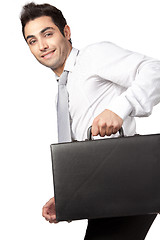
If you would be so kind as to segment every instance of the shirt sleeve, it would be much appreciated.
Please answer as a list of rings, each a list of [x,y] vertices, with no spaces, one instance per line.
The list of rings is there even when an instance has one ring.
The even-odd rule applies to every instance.
[[[153,107],[160,102],[160,61],[146,56],[141,54],[129,51],[121,48],[115,45],[110,43],[110,44],[102,46],[102,50],[101,54],[103,64],[97,68],[98,75],[104,79],[120,86],[122,90],[121,94],[108,104],[106,108],[112,111],[118,115],[124,120],[128,116],[136,117],[147,116],[151,114]],[[101,60],[97,58],[97,62]]]
[[[159,103],[160,99],[160,62],[153,61],[152,62],[147,61],[138,68],[140,68],[137,73],[135,77],[135,79],[126,91],[125,91],[112,102],[111,103],[107,108],[114,112],[118,115],[123,119],[124,119],[129,115],[135,117],[149,116],[152,112],[153,106],[154,106]]]

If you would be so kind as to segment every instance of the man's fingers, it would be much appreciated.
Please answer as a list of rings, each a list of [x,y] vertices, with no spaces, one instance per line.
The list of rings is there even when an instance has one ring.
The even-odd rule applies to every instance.
[[[106,136],[104,135],[111,136],[109,135],[113,134],[117,133],[118,129],[119,128],[115,128],[111,125],[109,125],[102,123],[100,122],[102,121],[99,121],[97,126],[93,125],[92,128],[92,135],[95,136],[100,135],[102,137]]]
[[[106,135],[109,136],[112,134],[113,134],[113,127],[112,126],[110,127],[106,127]]]
[[[55,220],[50,220],[49,223],[52,223],[57,224],[59,222]]]
[[[47,208],[45,207],[43,207],[42,211],[42,215],[45,219],[48,214],[47,213]]]
[[[49,211],[49,207],[45,207],[45,205],[42,210],[42,215],[44,218],[48,218],[49,215],[50,217]]]
[[[93,136],[97,136],[99,134],[99,130],[98,125],[93,124],[92,127],[92,134]]]
[[[99,130],[99,134],[102,138],[103,137],[106,135],[107,126],[104,120],[100,119],[98,123]]]
[[[58,223],[56,219],[56,215],[49,215],[49,214],[45,216],[46,221],[48,221],[54,223]]]

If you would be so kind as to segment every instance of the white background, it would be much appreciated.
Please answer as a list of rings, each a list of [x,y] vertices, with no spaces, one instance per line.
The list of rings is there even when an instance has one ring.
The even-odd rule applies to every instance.
[[[56,142],[57,137],[56,132],[56,123],[54,102],[56,90],[56,84],[53,73],[48,69],[38,63],[30,53],[21,33],[21,25],[19,19],[21,8],[26,2],[25,0],[8,0],[1,3],[0,26],[0,54],[1,58],[0,85],[0,182],[0,239],[6,240],[13,239],[19,240],[38,239],[53,239],[60,240],[64,239],[75,240],[82,240],[85,233],[86,225],[86,221],[78,221],[70,223],[60,223],[56,225],[50,224],[43,219],[41,215],[41,208],[53,195],[53,190],[50,149],[50,144]],[[88,44],[104,40],[111,41],[125,48],[142,53],[160,59],[160,49],[159,45],[160,41],[159,27],[160,21],[159,6],[160,8],[159,0],[98,0],[83,0],[79,1],[67,0],[48,0],[47,2],[54,5],[62,10],[71,28],[73,45],[77,48],[82,48]],[[160,132],[160,104],[154,110],[152,116],[148,118],[137,119],[137,126],[138,132],[143,134]],[[160,240],[160,217],[158,216],[146,239],[149,240]],[[40,0],[35,3],[45,3]]]

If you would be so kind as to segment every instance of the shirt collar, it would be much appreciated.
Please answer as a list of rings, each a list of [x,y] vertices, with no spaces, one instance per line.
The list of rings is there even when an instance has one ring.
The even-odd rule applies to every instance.
[[[74,67],[76,63],[76,59],[79,52],[79,50],[74,48],[73,47],[66,61],[65,65],[64,70],[71,72],[72,72]]]

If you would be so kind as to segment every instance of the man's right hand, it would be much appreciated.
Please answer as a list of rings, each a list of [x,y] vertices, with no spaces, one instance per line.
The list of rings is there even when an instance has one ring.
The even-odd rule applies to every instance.
[[[51,223],[58,223],[56,219],[55,203],[55,199],[54,197],[50,199],[44,206],[42,210],[42,215],[45,219]]]

